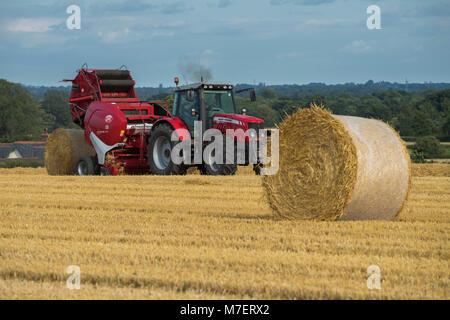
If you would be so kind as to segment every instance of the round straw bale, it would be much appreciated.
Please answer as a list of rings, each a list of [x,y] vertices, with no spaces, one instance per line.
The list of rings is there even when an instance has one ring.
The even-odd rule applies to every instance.
[[[279,170],[277,174],[264,177],[263,183],[270,204],[275,213],[282,218],[297,219],[332,220],[391,220],[399,213],[408,194],[410,182],[410,157],[403,142],[392,128],[381,121],[357,117],[333,115],[329,112],[315,105],[308,109],[301,109],[296,113],[286,118],[279,127],[280,138],[279,151]]]
[[[71,129],[57,129],[48,136],[45,155],[45,165],[49,175],[71,175],[76,173],[76,165],[78,161],[82,156],[95,155],[95,152],[93,148],[85,142],[83,130]]]

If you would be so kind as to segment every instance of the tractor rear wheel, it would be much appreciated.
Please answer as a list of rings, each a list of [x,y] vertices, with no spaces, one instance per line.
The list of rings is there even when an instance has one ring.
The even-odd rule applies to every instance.
[[[96,162],[97,162],[95,157],[88,156],[84,156],[79,159],[77,163],[76,170],[76,174],[80,176],[84,176],[97,175],[99,170],[98,171],[98,166]]]
[[[237,165],[234,163],[230,164],[226,164],[227,154],[226,147],[227,139],[224,139],[223,144],[223,164],[218,164],[211,160],[215,155],[215,151],[211,149],[211,153],[205,155],[206,158],[200,168],[201,175],[234,175],[237,170]],[[236,150],[234,150],[235,155],[229,155],[228,157],[232,156],[235,162],[236,160]]]
[[[171,137],[174,130],[169,124],[162,124],[155,128],[152,132],[148,141],[148,153],[147,153],[150,170],[152,174],[161,175],[185,175],[187,170],[183,164],[178,165],[173,163],[171,157],[172,148],[174,147],[177,142],[172,142]]]

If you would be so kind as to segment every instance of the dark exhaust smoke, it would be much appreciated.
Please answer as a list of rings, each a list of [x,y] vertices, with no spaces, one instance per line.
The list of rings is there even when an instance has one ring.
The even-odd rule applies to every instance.
[[[213,79],[212,73],[210,69],[200,63],[195,62],[191,61],[184,61],[179,63],[178,62],[178,67],[183,78],[185,82],[199,82],[203,79],[204,82],[208,82]]]

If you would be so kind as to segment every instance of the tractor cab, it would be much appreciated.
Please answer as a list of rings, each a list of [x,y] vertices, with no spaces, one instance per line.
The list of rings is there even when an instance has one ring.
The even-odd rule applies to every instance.
[[[198,83],[189,85],[176,87],[174,97],[174,102],[173,115],[178,117],[183,121],[190,131],[192,131],[194,127],[194,121],[202,121],[203,131],[207,129],[213,128],[213,117],[217,114],[236,114],[236,109],[235,105],[232,85]]]
[[[216,122],[227,121],[231,124],[237,124],[235,117],[240,118],[241,129],[248,130],[247,122],[263,122],[259,119],[245,116],[246,110],[241,110],[244,116],[239,117],[237,113],[234,96],[233,86],[228,84],[215,84],[202,82],[194,84],[182,86],[176,86],[174,94],[174,98],[173,115],[181,119],[193,135],[194,121],[201,121],[203,133],[206,129],[215,128],[220,129]],[[252,101],[255,101],[256,97],[253,88],[250,95]],[[247,91],[248,89],[244,89],[237,92]],[[176,78],[175,83],[178,83]]]

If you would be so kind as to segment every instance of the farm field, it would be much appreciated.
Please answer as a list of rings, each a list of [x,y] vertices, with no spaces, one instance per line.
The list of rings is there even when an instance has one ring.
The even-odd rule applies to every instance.
[[[241,170],[236,177],[208,177],[192,174],[180,177],[138,176],[96,177],[49,177],[44,169],[0,169],[0,299],[265,299],[450,299],[450,165],[434,164],[430,165],[413,165],[412,188],[403,213],[393,222],[377,221],[327,222],[274,220],[264,196],[260,177],[253,175],[250,170]],[[66,286],[66,267],[77,264],[81,270],[81,290],[69,290]],[[369,290],[366,284],[369,265],[379,265],[381,272],[381,290]]]

